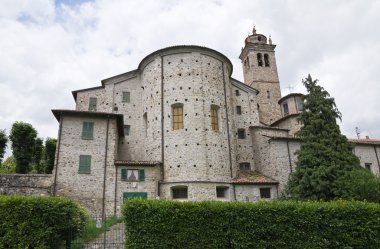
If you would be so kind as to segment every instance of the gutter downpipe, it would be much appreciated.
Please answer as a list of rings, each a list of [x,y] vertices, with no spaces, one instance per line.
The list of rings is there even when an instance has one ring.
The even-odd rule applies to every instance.
[[[162,55],[160,56],[161,62],[161,162],[160,166],[161,176],[161,181],[158,181],[157,186],[157,196],[160,197],[160,192],[161,194],[160,188],[161,184],[160,183],[165,180],[164,163],[165,156],[164,153],[164,107],[164,77],[163,73],[164,73],[163,61],[163,57]]]
[[[376,145],[374,145],[374,149],[377,161],[379,169],[379,175],[380,173],[380,164],[379,157],[377,152]]]
[[[289,141],[286,141],[287,147],[288,156],[289,162],[290,172],[291,174],[293,170],[292,169],[292,165],[291,158],[290,154]]]
[[[226,117],[227,133],[228,147],[229,155],[230,173],[231,180],[233,178],[232,167],[232,158],[231,151],[230,132],[229,123],[228,112],[228,108],[227,99],[226,88],[225,73],[224,68],[224,64],[222,61],[222,65],[223,83],[224,90],[225,108]],[[233,192],[233,200],[236,201],[236,193],[235,186],[236,185],[232,184]]]
[[[57,184],[58,170],[59,156],[61,140],[62,128],[63,116],[62,118],[62,113],[61,111],[59,126],[59,131],[57,149],[56,158],[55,173],[54,177],[53,192],[53,196],[56,196],[56,188]]]
[[[106,189],[105,191],[106,183],[107,164],[108,150],[108,146],[109,128],[109,117],[108,115],[107,120],[106,137],[105,150],[104,169],[103,189],[102,208],[102,220],[105,227],[105,222],[106,218],[105,211],[105,195]],[[106,241],[106,233],[104,233],[104,241]],[[106,245],[104,243],[104,249]]]

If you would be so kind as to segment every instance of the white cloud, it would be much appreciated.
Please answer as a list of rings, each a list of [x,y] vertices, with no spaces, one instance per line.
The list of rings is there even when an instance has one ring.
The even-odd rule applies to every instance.
[[[274,43],[278,45],[276,55],[282,89],[287,94],[289,84],[293,86],[293,91],[304,91],[300,80],[310,73],[336,98],[337,104],[343,115],[342,131],[352,137],[355,126],[359,126],[363,133],[380,138],[380,130],[376,127],[380,120],[377,108],[377,96],[380,91],[379,76],[380,62],[376,54],[380,54],[379,35],[374,26],[380,22],[380,2],[375,0],[329,1],[256,1],[252,0],[236,1],[173,0],[167,1],[148,0],[144,1],[131,0],[61,1],[57,4],[52,0],[4,0],[0,12],[0,45],[2,52],[0,63],[0,97],[2,105],[0,113],[0,128],[9,130],[12,123],[18,119],[32,123],[42,137],[56,137],[58,126],[49,109],[56,108],[74,108],[71,90],[101,85],[99,80],[135,69],[142,58],[154,51],[163,47],[181,44],[192,44],[210,47],[226,55],[234,65],[233,77],[242,80],[242,70],[238,57],[245,38],[255,22],[258,31],[267,35],[271,34]]]

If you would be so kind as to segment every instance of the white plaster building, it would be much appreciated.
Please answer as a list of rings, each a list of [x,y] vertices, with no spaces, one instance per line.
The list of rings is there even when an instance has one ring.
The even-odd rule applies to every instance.
[[[134,197],[191,200],[252,201],[277,198],[285,188],[289,174],[294,170],[295,154],[301,143],[293,134],[301,127],[296,118],[302,109],[302,94],[290,94],[281,98],[273,41],[255,30],[246,39],[240,57],[243,66],[244,83],[232,78],[232,65],[229,59],[218,51],[198,46],[174,46],[155,51],[144,58],[135,70],[102,80],[101,86],[73,91],[76,106],[76,110],[52,110],[60,124],[53,184],[53,194],[67,196],[76,200],[93,213],[119,214],[123,200]],[[379,174],[380,141],[367,139],[362,141],[355,140],[357,152],[364,166],[370,167],[374,173]]]

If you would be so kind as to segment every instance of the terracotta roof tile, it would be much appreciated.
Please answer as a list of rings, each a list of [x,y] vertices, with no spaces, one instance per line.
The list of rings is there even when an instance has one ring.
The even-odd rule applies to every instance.
[[[115,160],[115,165],[118,166],[154,166],[162,164],[160,163],[162,162],[156,161],[137,161],[119,160]]]

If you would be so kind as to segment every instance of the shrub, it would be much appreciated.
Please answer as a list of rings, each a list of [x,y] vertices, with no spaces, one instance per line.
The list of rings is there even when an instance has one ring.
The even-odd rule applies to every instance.
[[[69,235],[69,230],[73,231],[74,236],[80,233],[84,228],[87,217],[85,211],[73,202],[65,198],[49,197],[32,197],[10,196],[0,196],[0,248],[57,248]]]
[[[324,248],[380,248],[380,205],[371,203],[338,201],[330,202],[294,202],[282,201],[251,203],[229,202],[180,202],[160,201],[130,200],[125,205],[123,209],[126,227],[126,248],[251,248],[306,248],[311,249]]]

